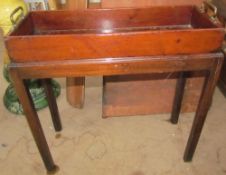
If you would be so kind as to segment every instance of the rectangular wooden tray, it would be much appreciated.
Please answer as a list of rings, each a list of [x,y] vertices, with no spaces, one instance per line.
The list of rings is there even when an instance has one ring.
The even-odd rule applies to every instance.
[[[222,27],[211,22],[206,14],[201,13],[198,8],[191,6],[179,6],[175,7],[170,7],[133,8],[129,9],[99,9],[71,11],[46,11],[30,12],[15,30],[6,38],[6,42],[11,59],[15,62],[44,61],[53,60],[64,60],[90,58],[127,57],[139,56],[166,55],[183,54],[206,53],[214,51],[220,48],[224,35],[224,31]]]

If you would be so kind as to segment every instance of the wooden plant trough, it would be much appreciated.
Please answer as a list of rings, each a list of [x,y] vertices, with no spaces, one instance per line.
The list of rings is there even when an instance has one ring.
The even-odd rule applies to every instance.
[[[185,54],[206,53],[214,51],[220,48],[224,34],[223,28],[211,22],[206,14],[201,13],[199,9],[193,6],[176,6],[174,7],[157,7],[139,8],[117,9],[99,9],[71,11],[44,11],[30,12],[11,34],[6,39],[6,43],[11,59],[15,62],[44,61],[53,60],[66,60],[90,58],[90,59],[101,58],[128,57],[162,55],[172,55]]]
[[[212,22],[205,14],[200,12],[196,7],[190,6],[182,6],[178,7],[160,7],[133,9],[120,9],[112,10],[108,9],[77,11],[50,11],[32,12],[28,14],[9,36],[5,39],[9,54],[12,60],[9,66],[10,73],[16,92],[23,107],[25,115],[46,168],[49,173],[56,172],[58,168],[55,164],[52,157],[37,114],[34,108],[28,87],[26,86],[25,79],[41,78],[46,94],[55,131],[62,131],[62,126],[55,98],[50,85],[50,78],[57,77],[94,76],[121,75],[151,73],[172,73],[179,72],[175,93],[175,98],[171,118],[171,122],[175,124],[178,122],[187,73],[199,71],[205,71],[205,82],[184,155],[184,161],[191,161],[193,156],[206,118],[213,94],[220,72],[223,60],[223,54],[216,50],[220,49],[224,36],[224,28]]]

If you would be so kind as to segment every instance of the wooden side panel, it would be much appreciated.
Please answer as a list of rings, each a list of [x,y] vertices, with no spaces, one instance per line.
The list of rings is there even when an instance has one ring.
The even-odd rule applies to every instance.
[[[179,8],[175,7],[169,7],[147,8],[140,8],[118,9],[104,9],[100,10],[96,9],[83,10],[69,11],[55,11],[33,12],[32,15],[36,30],[42,31],[49,30],[66,30],[70,29],[77,30],[93,29],[100,30],[108,28],[109,29],[114,30],[114,28],[122,28],[152,26],[182,25],[189,25],[190,23],[193,7],[194,6],[184,6]]]
[[[127,116],[130,115],[143,115],[165,113],[172,113],[172,107],[175,90],[176,80],[177,75],[173,74],[148,74],[146,75],[140,75],[132,76],[128,75],[122,76],[114,76],[104,77],[103,117]],[[202,88],[203,78],[198,77],[188,78],[185,89],[185,93],[182,105],[182,112],[192,112],[196,110],[200,93]]]
[[[220,47],[222,42],[224,33],[222,29],[216,29],[212,31],[199,29],[198,31],[188,31],[184,30],[180,31],[165,31],[137,32],[117,34],[98,34],[70,35],[47,36],[33,37],[20,37],[16,38],[12,37],[5,41],[9,52],[9,54],[13,61],[17,62],[36,61],[59,60],[81,59],[86,58],[94,59],[95,58],[103,58],[141,56],[164,55],[182,54],[205,53],[214,51]]]
[[[22,35],[32,35],[34,32],[34,27],[33,22],[31,16],[31,14],[28,14],[24,20],[17,26],[17,29],[12,32],[11,35],[17,36]]]
[[[208,54],[184,55],[164,56],[142,57],[131,57],[108,59],[109,58],[97,59],[94,60],[90,59],[73,60],[53,61],[37,62],[21,63],[12,63],[11,67],[15,66],[19,67],[21,76],[26,79],[30,77],[39,78],[47,78],[48,76],[55,77],[63,77],[67,74],[67,77],[71,77],[78,76],[76,77],[87,76],[98,76],[102,75],[106,76],[113,75],[125,75],[151,73],[175,72],[184,71],[191,71],[189,70],[197,71],[209,69],[213,63],[213,59],[210,57],[214,55],[216,57],[222,56],[222,54],[210,53]],[[57,65],[57,71],[55,70]],[[48,66],[48,69],[45,68]]]

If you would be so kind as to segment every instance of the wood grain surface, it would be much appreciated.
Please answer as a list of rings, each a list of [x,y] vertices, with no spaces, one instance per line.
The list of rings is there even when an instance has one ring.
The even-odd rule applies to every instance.
[[[96,10],[88,10],[72,12],[65,11],[37,12],[32,12],[27,17],[33,20],[25,19],[15,32],[6,38],[6,43],[11,59],[16,62],[25,62],[31,60],[36,61],[81,59],[88,58],[92,59],[99,58],[122,57],[162,55],[185,54],[190,54],[210,52],[215,51],[220,48],[223,40],[224,32],[223,28],[210,22],[206,16],[198,11],[198,9],[190,6],[182,7],[157,7],[137,9]],[[33,34],[30,34],[30,30],[22,29],[32,20]]]

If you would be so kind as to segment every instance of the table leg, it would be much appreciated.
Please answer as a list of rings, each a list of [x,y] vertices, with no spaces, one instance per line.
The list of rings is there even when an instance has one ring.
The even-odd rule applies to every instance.
[[[51,115],[53,123],[55,130],[56,131],[60,131],[62,130],[62,126],[59,113],[57,105],[55,96],[54,95],[51,83],[51,79],[42,79],[42,83],[45,90],[46,97],[48,102]]]
[[[30,94],[29,90],[26,85],[25,80],[21,79],[16,69],[17,68],[11,68],[10,71],[10,75],[13,81],[15,89],[21,103],[28,123],[34,138],[40,153],[46,168],[48,172],[56,172],[59,168],[55,165],[50,152],[47,142],[42,129],[40,122],[31,97]]]
[[[216,84],[219,77],[223,61],[223,58],[216,58],[214,65],[212,69],[208,71],[208,74],[206,75],[205,82],[203,86],[202,94],[201,95],[198,106],[195,116],[190,134],[185,151],[184,156],[184,161],[186,161],[187,162],[192,160],[197,144],[199,140],[204,123],[209,109]]]
[[[178,119],[180,114],[182,103],[184,92],[186,82],[185,73],[186,72],[181,72],[179,75],[179,77],[177,81],[175,93],[173,105],[173,108],[171,116],[171,123],[176,124],[178,123]]]

